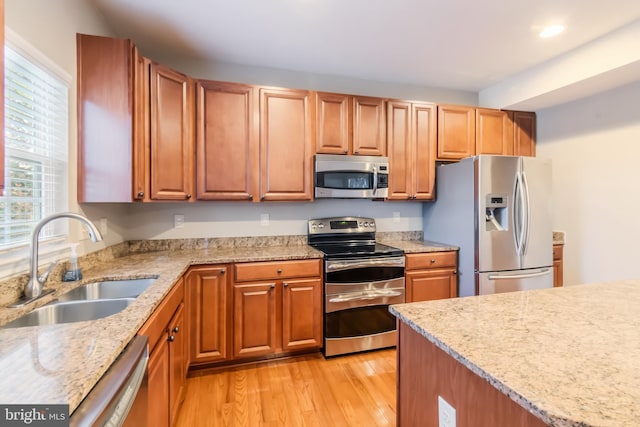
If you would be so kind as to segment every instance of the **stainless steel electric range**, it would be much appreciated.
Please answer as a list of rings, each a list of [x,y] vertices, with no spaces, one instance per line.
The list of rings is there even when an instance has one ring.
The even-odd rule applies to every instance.
[[[389,313],[388,306],[405,302],[405,283],[404,276],[405,260],[403,250],[375,242],[376,221],[372,218],[354,217],[335,217],[308,220],[308,244],[325,253],[324,270],[324,355],[331,356],[396,346],[396,318]]]

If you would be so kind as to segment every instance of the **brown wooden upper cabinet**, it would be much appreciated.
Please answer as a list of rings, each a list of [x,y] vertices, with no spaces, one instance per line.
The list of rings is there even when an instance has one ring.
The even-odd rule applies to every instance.
[[[200,80],[197,84],[196,130],[197,184],[197,199],[202,200],[292,201],[307,201],[312,199],[313,111],[312,93],[302,90],[262,87],[234,83]]]
[[[428,103],[416,103],[389,100],[387,104],[387,144],[390,166],[389,189],[388,200],[432,200],[434,196],[436,141],[436,106]]]
[[[323,92],[316,92],[316,153],[329,154],[340,154],[373,155],[382,156],[386,155],[385,114],[385,99]]]
[[[234,83],[207,81],[198,81],[196,89],[197,95],[196,116],[197,200],[250,200],[259,201],[258,192],[258,121],[254,120],[254,112],[257,107],[256,95],[258,90],[252,86]]]
[[[78,202],[120,202],[166,200],[192,200],[194,175],[193,84],[187,76],[144,58],[130,40],[77,34],[78,97]]]
[[[530,112],[512,111],[513,128],[514,130],[513,149],[514,155],[531,156],[536,156],[536,116],[535,112]]]
[[[475,107],[452,105],[438,105],[437,158],[439,160],[447,161],[456,160],[475,155]]]
[[[475,136],[475,150],[476,154],[513,155],[513,123],[510,112],[495,109],[477,108],[475,110],[476,131]]]
[[[444,161],[453,161],[480,154],[515,155],[535,156],[535,136],[536,124],[535,113],[451,105],[438,105],[438,139],[437,160]]]
[[[194,170],[195,154],[193,130],[194,126],[194,94],[193,83],[190,78],[167,67],[153,62],[150,68],[151,81],[150,100],[151,121],[150,126],[150,191],[152,200],[191,200],[194,188]]]
[[[260,120],[260,200],[269,201],[303,201],[312,199],[313,190],[312,163],[314,137],[312,92],[302,90],[272,88],[259,88]]]

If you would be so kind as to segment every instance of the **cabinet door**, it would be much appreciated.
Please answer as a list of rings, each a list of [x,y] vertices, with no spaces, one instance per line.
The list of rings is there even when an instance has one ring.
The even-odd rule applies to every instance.
[[[423,270],[408,272],[406,274],[406,298],[407,302],[412,302],[452,298],[457,296],[457,285],[455,269],[435,269],[433,270]]]
[[[412,180],[412,172],[415,167],[412,154],[413,150],[413,146],[411,138],[411,103],[396,101],[389,101],[387,104],[387,140],[389,160],[389,179],[388,200],[407,200],[412,198],[414,193],[414,188]]]
[[[169,342],[163,339],[157,345],[150,354],[147,368],[148,382],[148,410],[147,417],[149,426],[169,426],[170,416],[169,389],[170,391],[169,362]]]
[[[171,426],[175,423],[180,405],[184,398],[185,394],[187,367],[186,362],[188,358],[187,347],[187,338],[184,317],[184,304],[181,304],[175,314],[168,328],[169,356],[169,366],[170,370],[169,381],[169,417],[171,421]]]
[[[192,198],[194,175],[193,110],[193,85],[190,79],[186,76],[160,64],[151,63],[150,109],[151,119],[150,130],[150,170],[151,200],[188,200]]]
[[[475,109],[472,107],[449,105],[438,105],[438,125],[437,158],[440,160],[456,160],[475,155]]]
[[[133,80],[138,75],[132,72],[132,62],[133,48],[131,41],[106,37],[76,34],[77,50],[78,132],[78,171],[77,186],[79,202],[132,202],[132,167],[130,162],[133,148],[132,130],[134,98]]]
[[[436,109],[435,105],[429,104],[414,104],[412,110],[412,119],[413,161],[411,164],[413,186],[414,186],[413,198],[420,200],[433,200],[435,196],[435,169],[436,147],[436,133],[437,129],[436,118]]]
[[[292,351],[310,348],[320,348],[322,344],[322,281],[318,279],[288,280],[283,281],[282,326],[282,351]]]
[[[271,354],[275,352],[277,347],[276,326],[276,304],[279,287],[276,282],[267,282],[269,283],[234,284],[233,320],[234,340],[234,356],[238,358],[260,356]]]
[[[360,155],[370,155],[385,156],[387,151],[386,134],[385,103],[385,99],[369,97],[353,96],[353,154]]]
[[[389,193],[388,200],[409,200],[414,199],[429,200],[434,198],[435,170],[436,130],[436,123],[435,106],[430,104],[414,104],[406,102],[391,101],[387,102],[387,136],[388,152],[390,164]]]
[[[247,85],[208,81],[199,81],[196,88],[197,100],[196,115],[197,189],[197,198],[201,200],[252,200],[257,191],[258,146],[257,141],[258,131],[254,128],[257,122],[253,120],[254,106],[254,88]]]
[[[563,287],[563,245],[553,245],[553,262],[554,278],[553,287]]]
[[[312,199],[312,181],[313,130],[312,115],[313,106],[310,99],[309,91],[261,88],[260,93],[260,184],[261,200],[304,201]]]
[[[187,275],[187,283],[191,315],[189,329],[191,338],[190,361],[193,364],[223,361],[229,357],[229,341],[231,336],[228,332],[231,325],[230,316],[232,311],[227,308],[229,279],[228,266],[224,265],[215,267],[202,267],[191,269]]]
[[[536,116],[534,112],[527,112],[513,111],[514,137],[514,155],[529,156],[535,156],[536,152],[535,148],[536,138]]]
[[[493,109],[476,108],[476,154],[513,155],[513,123],[507,112]]]
[[[350,101],[350,96],[339,94],[318,92],[316,95],[316,153],[331,154],[347,154],[351,152],[352,142],[352,117]]]

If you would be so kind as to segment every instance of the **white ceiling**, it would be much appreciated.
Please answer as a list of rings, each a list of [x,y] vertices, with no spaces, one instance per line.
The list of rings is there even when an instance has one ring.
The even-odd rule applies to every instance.
[[[176,0],[92,0],[119,36],[132,39],[149,56],[155,52],[210,61],[359,78],[382,82],[408,84],[479,92],[593,41],[615,30],[640,19],[640,0],[544,0],[528,1],[506,0]],[[565,25],[567,30],[555,39],[540,39],[537,34],[543,26],[557,23]]]

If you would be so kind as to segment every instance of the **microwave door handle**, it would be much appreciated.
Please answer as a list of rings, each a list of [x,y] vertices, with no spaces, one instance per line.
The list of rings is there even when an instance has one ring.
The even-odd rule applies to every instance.
[[[378,176],[377,169],[374,165],[373,167],[373,189],[372,194],[375,195],[378,187]]]

